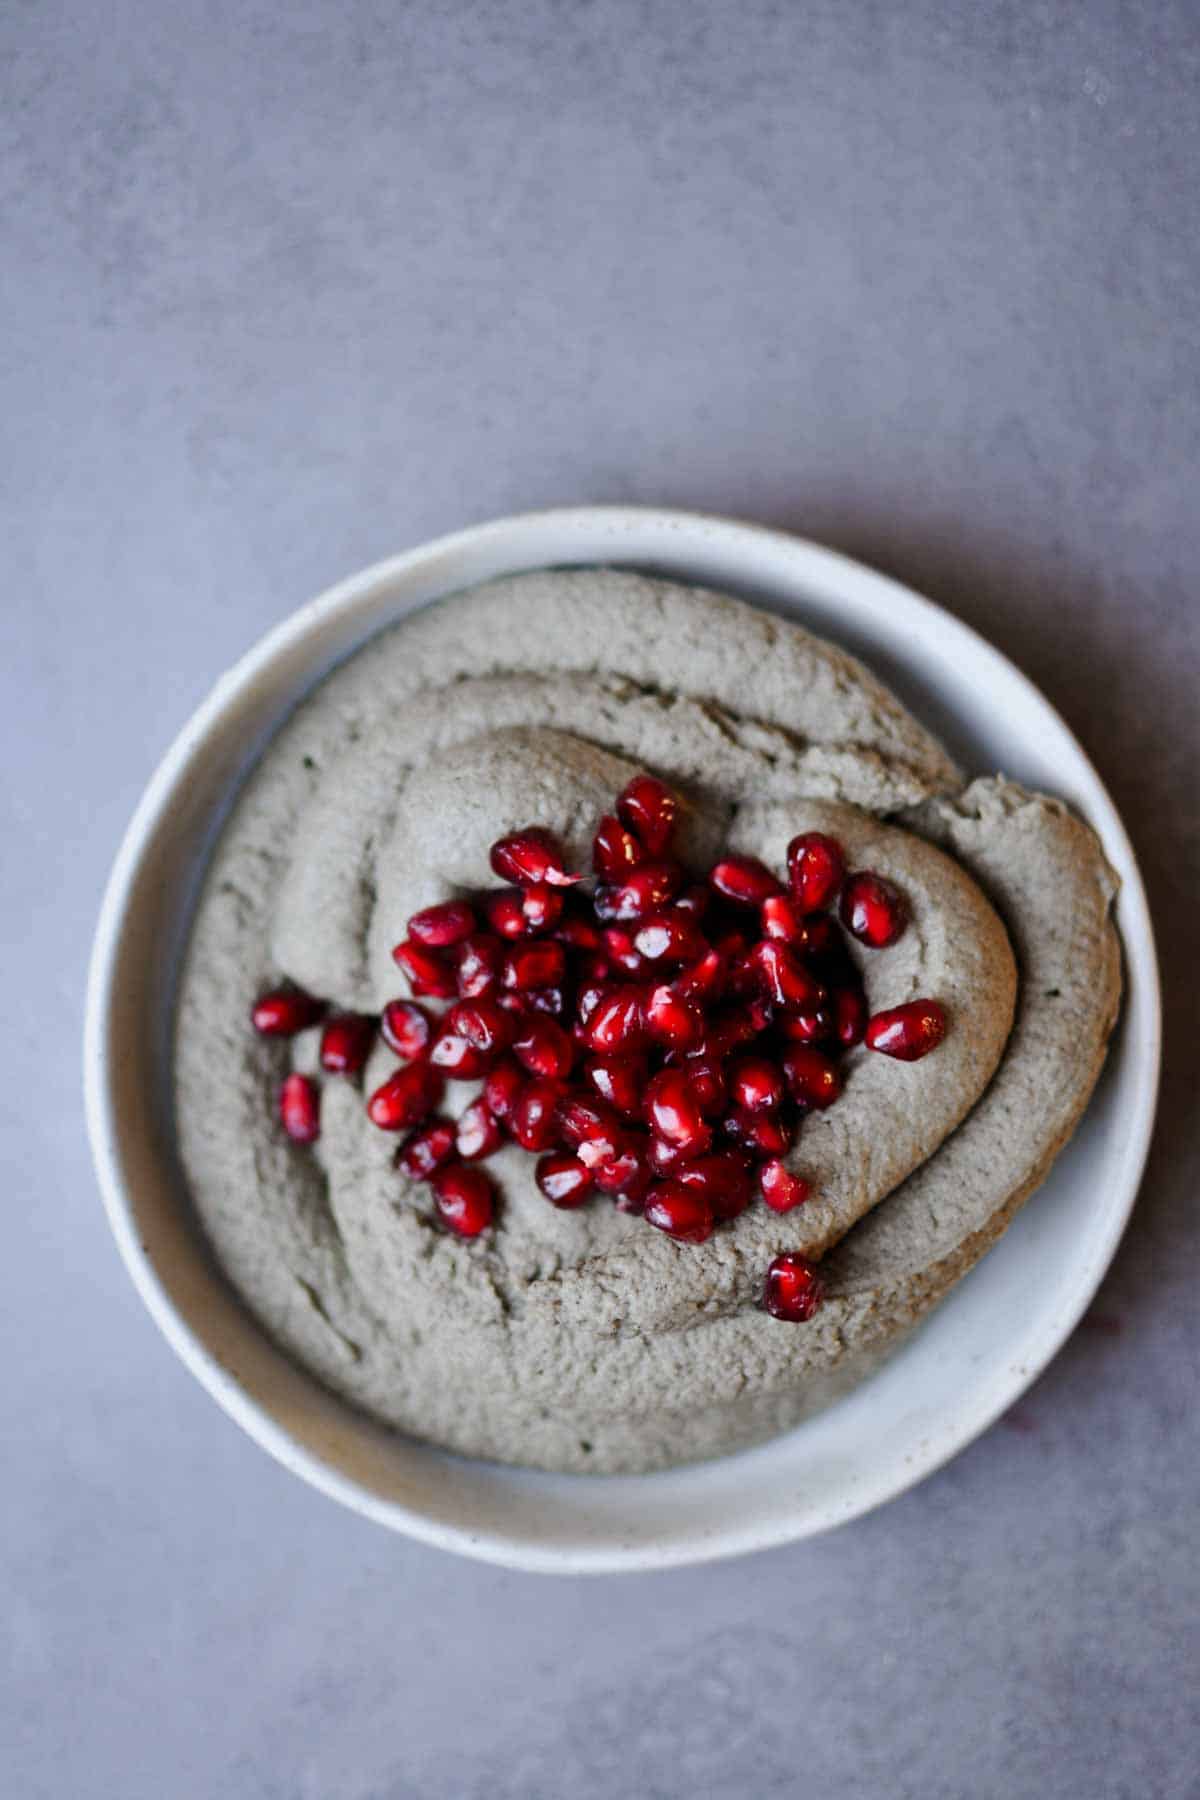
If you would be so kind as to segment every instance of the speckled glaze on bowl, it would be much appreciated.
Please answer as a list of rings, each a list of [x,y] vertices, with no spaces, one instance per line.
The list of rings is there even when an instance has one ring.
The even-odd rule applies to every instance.
[[[867,568],[798,538],[732,521],[654,509],[593,507],[528,514],[484,524],[381,563],[341,583],[284,622],[219,681],[158,767],[126,833],[105,895],[91,962],[85,1035],[85,1091],[93,1153],[113,1232],[139,1291],[170,1344],[229,1414],[287,1467],[360,1513],[435,1545],[515,1567],[572,1573],[677,1566],[785,1543],[850,1520],[903,1491],[959,1451],[1010,1405],[1055,1355],[1094,1295],[1130,1215],[1148,1147],[1159,1079],[1160,1002],[1152,929],[1134,854],[1114,807],[1082,749],[1050,705],[1008,660],[942,610]],[[756,1450],[667,1473],[634,1477],[556,1476],[464,1460],[388,1432],[331,1395],[273,1346],[222,1279],[198,1233],[173,1151],[168,1066],[173,985],[201,870],[237,783],[296,699],[375,631],[436,598],[500,575],[549,565],[622,564],[729,591],[794,619],[862,656],[972,772],[1002,772],[1068,799],[1094,826],[1122,882],[1116,914],[1125,952],[1126,999],[1105,1072],[1081,1127],[1044,1186],[1002,1239],[883,1370],[825,1413]]]

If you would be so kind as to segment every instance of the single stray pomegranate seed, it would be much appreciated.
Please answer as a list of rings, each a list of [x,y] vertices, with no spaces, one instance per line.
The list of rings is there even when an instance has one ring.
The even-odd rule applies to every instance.
[[[734,1101],[749,1112],[771,1112],[777,1110],[783,1101],[785,1092],[783,1077],[778,1066],[765,1057],[750,1056],[740,1059],[731,1065],[729,1076],[729,1091]]]
[[[443,1077],[425,1061],[413,1063],[395,1073],[370,1096],[366,1109],[370,1120],[381,1129],[392,1131],[408,1128],[418,1124],[433,1111],[441,1100],[443,1089]]]
[[[569,1074],[575,1059],[575,1046],[570,1036],[552,1017],[535,1016],[526,1020],[514,1039],[512,1045],[515,1056],[532,1074],[561,1079]]]
[[[767,898],[784,893],[783,886],[772,872],[759,859],[743,855],[731,854],[714,865],[709,873],[710,886],[735,904],[760,907]]]
[[[620,819],[636,836],[638,840],[652,856],[660,856],[667,848],[673,835],[679,812],[679,804],[675,796],[664,784],[648,774],[639,774],[629,782],[618,798],[617,811]]]
[[[805,1258],[797,1253],[784,1253],[774,1259],[769,1266],[765,1282],[763,1301],[764,1309],[775,1318],[791,1322],[804,1322],[811,1318],[820,1305],[824,1295],[823,1284],[815,1267]]]
[[[303,1074],[293,1073],[284,1080],[279,1091],[278,1106],[280,1120],[287,1135],[292,1141],[303,1144],[314,1142],[319,1136],[319,1094],[315,1083]]]
[[[433,1039],[433,1024],[428,1012],[415,1002],[398,1000],[387,1003],[383,1011],[380,1029],[385,1042],[396,1054],[410,1060],[416,1060],[427,1054]]]
[[[841,847],[836,840],[820,832],[808,832],[793,838],[788,846],[787,860],[790,889],[802,912],[809,913],[822,911],[832,902],[845,875],[845,862]]]
[[[501,980],[506,988],[520,990],[537,989],[553,987],[562,981],[565,973],[565,953],[561,944],[553,941],[531,941],[514,946],[507,954],[502,967]]]
[[[575,1209],[586,1200],[593,1186],[593,1176],[590,1170],[575,1157],[564,1153],[544,1155],[537,1164],[535,1179],[540,1190],[553,1205],[564,1210]]]
[[[780,1061],[793,1099],[803,1106],[822,1110],[833,1104],[842,1092],[842,1079],[836,1064],[819,1051],[805,1045],[793,1045],[783,1052]]]
[[[839,909],[842,923],[859,941],[872,948],[884,948],[895,942],[902,935],[907,919],[907,910],[902,897],[893,885],[871,870],[852,874],[844,885]]]
[[[941,1043],[946,1033],[946,1017],[944,1009],[937,1001],[920,999],[874,1015],[867,1024],[865,1038],[868,1048],[905,1062],[918,1061]]]
[[[454,1122],[444,1119],[433,1119],[412,1133],[401,1146],[396,1157],[397,1166],[413,1181],[427,1181],[436,1170],[450,1160],[455,1150],[456,1128]]]
[[[582,877],[568,872],[562,847],[553,834],[539,827],[528,827],[498,840],[490,849],[490,862],[493,870],[502,880],[515,883],[522,887],[546,884],[556,887],[574,886]]]
[[[646,849],[633,834],[622,825],[619,819],[612,815],[605,815],[600,821],[593,843],[592,861],[596,873],[606,881],[622,881],[633,868],[648,858]]]
[[[408,936],[426,948],[444,948],[458,944],[470,936],[476,927],[475,915],[470,905],[461,901],[450,901],[425,908],[412,915],[408,922]]]
[[[458,1156],[465,1161],[479,1160],[495,1153],[502,1146],[503,1136],[500,1125],[483,1099],[477,1099],[465,1108],[457,1122],[455,1145]]]
[[[375,1034],[375,1021],[370,1016],[346,1012],[329,1019],[323,1028],[320,1045],[320,1061],[322,1068],[331,1073],[354,1074],[360,1072],[368,1057]]]
[[[488,933],[474,933],[458,945],[456,965],[456,986],[458,994],[464,998],[477,998],[498,986],[504,951],[500,939]]]
[[[438,1214],[443,1224],[460,1236],[468,1239],[478,1236],[492,1224],[494,1215],[494,1191],[488,1176],[480,1169],[453,1163],[436,1171],[431,1180]]]
[[[764,1201],[775,1212],[784,1213],[804,1203],[809,1197],[811,1191],[810,1184],[793,1172],[778,1158],[771,1158],[764,1162],[759,1168],[759,1180]]]
[[[449,999],[455,992],[455,977],[449,961],[439,952],[407,939],[394,947],[391,955],[405,974],[415,995]]]
[[[490,1070],[484,1080],[483,1097],[489,1109],[495,1117],[507,1122],[526,1083],[526,1073],[513,1058],[505,1055]]]
[[[695,1187],[688,1187],[678,1181],[670,1180],[659,1184],[649,1190],[644,1209],[644,1216],[648,1222],[675,1239],[696,1244],[703,1243],[711,1235],[714,1225],[713,1207],[709,1199]]]
[[[315,1024],[325,1015],[326,1004],[296,986],[287,986],[262,994],[252,1007],[251,1018],[254,1029],[262,1036],[290,1037]]]

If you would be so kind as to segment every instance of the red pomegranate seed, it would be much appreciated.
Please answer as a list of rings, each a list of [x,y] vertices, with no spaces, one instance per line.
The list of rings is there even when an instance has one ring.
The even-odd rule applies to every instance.
[[[426,1061],[413,1063],[394,1074],[371,1095],[366,1106],[368,1117],[381,1129],[392,1131],[410,1128],[422,1122],[440,1103],[444,1087],[442,1075]]]
[[[480,1169],[453,1163],[436,1171],[431,1180],[437,1211],[442,1223],[461,1237],[470,1239],[478,1236],[492,1224],[494,1215],[494,1189],[486,1173]]]
[[[646,1031],[641,996],[637,989],[627,986],[615,986],[605,990],[587,1017],[587,1042],[591,1049],[603,1055],[636,1050],[644,1040]]]
[[[593,843],[592,859],[595,872],[606,881],[620,882],[633,869],[646,859],[646,849],[633,834],[624,827],[618,818],[611,814],[601,818]]]
[[[490,1156],[501,1148],[504,1140],[501,1127],[483,1099],[476,1099],[464,1109],[457,1122],[455,1145],[458,1156],[465,1161],[477,1160]]]
[[[765,1283],[763,1301],[764,1309],[775,1318],[791,1322],[804,1322],[811,1318],[820,1305],[824,1295],[823,1285],[816,1269],[807,1259],[797,1253],[784,1253],[774,1259],[768,1267]]]
[[[520,889],[508,888],[492,892],[484,896],[483,905],[484,914],[491,931],[503,939],[511,941],[525,937],[529,932],[529,922],[524,911]]]
[[[539,827],[528,827],[523,830],[506,836],[492,845],[490,852],[491,867],[501,880],[515,883],[523,888],[545,883],[555,887],[574,886],[583,877],[568,872],[562,847],[553,834]]]
[[[260,1035],[276,1037],[290,1037],[315,1024],[325,1015],[326,1003],[313,997],[299,987],[282,987],[263,994],[255,1003],[251,1012],[251,1020],[254,1028]]]
[[[521,1009],[530,1014],[541,1014],[560,1020],[566,1015],[568,1008],[566,990],[561,987],[548,987],[528,990],[516,995],[508,997],[519,1002]]]
[[[771,871],[759,859],[743,855],[731,854],[714,865],[709,873],[709,884],[721,895],[739,905],[760,907],[767,898],[784,893],[783,886]]]
[[[559,1079],[569,1075],[575,1059],[575,1046],[570,1036],[553,1018],[546,1016],[533,1016],[526,1020],[513,1041],[513,1051],[517,1058],[532,1074]]]
[[[727,1081],[722,1065],[706,1053],[688,1055],[686,1069],[692,1091],[703,1115],[707,1118],[715,1117],[724,1111],[729,1098]]]
[[[346,1012],[329,1019],[323,1028],[319,1055],[322,1068],[331,1073],[354,1074],[362,1070],[368,1056],[375,1036],[375,1021],[370,1016]]]
[[[712,903],[712,893],[704,884],[693,883],[683,889],[674,902],[674,911],[683,912],[695,920],[703,918],[708,912]]]
[[[288,1137],[295,1142],[305,1144],[314,1142],[320,1136],[319,1113],[319,1092],[315,1083],[303,1074],[293,1073],[286,1078],[280,1087],[278,1099],[279,1118]]]
[[[455,993],[455,978],[450,963],[439,951],[430,949],[406,939],[392,950],[393,958],[407,977],[413,994],[438,998],[451,998]]]
[[[510,1119],[517,1101],[525,1086],[527,1077],[520,1065],[510,1056],[503,1056],[489,1071],[484,1080],[483,1097],[490,1111],[496,1118],[506,1121]]]
[[[502,985],[509,989],[524,990],[550,988],[562,982],[565,972],[565,953],[561,944],[553,941],[536,941],[514,946],[505,957],[501,974]]]
[[[640,1116],[644,1086],[647,1076],[646,1064],[639,1057],[597,1056],[588,1059],[583,1068],[584,1077],[599,1096],[610,1104],[622,1117],[631,1118]]]
[[[593,901],[596,916],[606,923],[627,923],[641,921],[665,908],[679,888],[683,873],[675,863],[646,863],[633,870],[621,884],[597,886]]]
[[[462,1037],[477,1051],[489,1057],[497,1054],[512,1044],[515,1028],[514,1021],[497,1000],[484,996],[477,999],[461,1001],[450,1008],[445,1016],[443,1027],[445,1031]]]
[[[868,1048],[905,1062],[919,1060],[939,1045],[945,1036],[947,1022],[945,1011],[936,1000],[919,999],[873,1015],[866,1028],[865,1039]]]
[[[564,901],[563,889],[540,883],[524,889],[522,896],[522,910],[530,932],[534,933],[550,929],[558,923],[563,913]]]
[[[710,1147],[712,1130],[705,1120],[686,1071],[669,1067],[656,1074],[647,1085],[645,1096],[646,1113],[655,1134],[673,1146],[687,1150],[698,1157]]]
[[[841,1076],[835,1063],[819,1051],[804,1045],[793,1045],[783,1052],[780,1060],[791,1095],[801,1105],[810,1108],[825,1109],[836,1101],[842,1092]]]
[[[739,1106],[752,1113],[772,1112],[778,1109],[785,1097],[783,1076],[778,1066],[764,1057],[744,1057],[733,1063],[729,1073],[729,1088],[732,1098]]]
[[[801,950],[806,949],[809,939],[809,930],[800,908],[794,900],[785,895],[774,895],[763,901],[760,911],[760,919],[764,936],[786,942]]]
[[[645,1005],[645,1018],[648,1029],[655,1038],[675,1048],[682,1049],[695,1045],[703,1034],[704,1020],[700,1010],[690,1002],[679,997],[671,985],[661,985],[653,988]]]
[[[519,1093],[507,1119],[509,1129],[523,1149],[536,1153],[555,1147],[558,1139],[557,1109],[564,1092],[562,1083],[543,1077],[535,1077],[527,1081]]]
[[[451,1159],[455,1151],[456,1128],[454,1122],[444,1119],[434,1119],[410,1134],[397,1153],[397,1165],[412,1181],[427,1181],[435,1171]]]
[[[902,897],[893,885],[871,870],[851,874],[843,888],[839,910],[842,923],[853,936],[870,948],[883,948],[893,943],[901,936],[907,921],[907,910]]]
[[[675,910],[653,916],[638,927],[633,939],[634,948],[647,961],[693,964],[707,953],[707,947],[695,922],[689,914]]]
[[[651,1135],[647,1142],[646,1153],[649,1166],[656,1177],[674,1177],[683,1165],[693,1160],[693,1153],[690,1148],[671,1144],[657,1135]]]
[[[636,836],[638,840],[652,856],[660,856],[667,848],[672,838],[679,813],[678,799],[664,784],[648,774],[639,774],[629,782],[618,798],[617,811],[620,819]]]
[[[834,839],[820,832],[809,832],[793,838],[788,846],[787,857],[789,887],[802,912],[809,913],[822,911],[831,904],[845,876],[845,862],[840,844]]]
[[[381,1034],[385,1042],[396,1054],[409,1060],[419,1059],[427,1055],[433,1039],[433,1023],[428,1012],[415,1002],[397,1000],[388,1003],[384,1008],[380,1023]]]
[[[535,1179],[540,1190],[551,1203],[560,1209],[569,1210],[580,1206],[588,1197],[593,1185],[593,1174],[577,1158],[568,1154],[559,1153],[544,1156],[538,1161]]]
[[[735,1050],[753,1041],[759,1034],[761,1027],[748,1007],[735,1006],[726,1009],[711,1019],[703,1042],[697,1053],[721,1063]]]
[[[464,940],[458,948],[456,968],[456,986],[458,994],[464,998],[476,998],[492,990],[499,982],[504,951],[501,941],[495,936],[485,933],[475,933]]]
[[[689,1187],[678,1181],[672,1180],[660,1183],[649,1190],[644,1209],[644,1216],[648,1222],[676,1240],[697,1244],[702,1243],[710,1237],[714,1226],[714,1212],[710,1200],[695,1187]]]
[[[580,1161],[597,1175],[616,1161],[631,1142],[630,1134],[614,1121],[610,1126],[590,1132],[582,1138],[576,1147],[576,1153]]]
[[[601,1003],[610,997],[617,991],[612,984],[602,979],[586,980],[578,990],[576,998],[576,1016],[581,1025],[588,1027]]]
[[[785,1155],[794,1145],[797,1129],[794,1123],[776,1114],[762,1113],[751,1113],[742,1108],[736,1108],[722,1120],[722,1130],[755,1157],[777,1157]]]
[[[751,1174],[748,1159],[735,1150],[725,1150],[680,1165],[674,1177],[682,1186],[698,1190],[708,1201],[717,1220],[733,1219],[746,1209],[751,1197]]]
[[[596,1186],[603,1192],[617,1197],[619,1209],[625,1211],[640,1210],[641,1203],[652,1182],[652,1176],[644,1142],[627,1133],[618,1138],[615,1154],[598,1163],[593,1170]]]
[[[588,953],[601,951],[603,941],[599,927],[588,919],[577,917],[566,917],[560,922],[553,934],[556,940],[571,950]]]
[[[768,999],[774,1004],[785,1009],[810,1008],[821,1004],[825,998],[825,990],[813,977],[791,945],[778,939],[762,939],[751,954]]]
[[[618,1128],[614,1113],[605,1103],[586,1094],[576,1092],[566,1094],[560,1102],[558,1112],[558,1127],[563,1141],[575,1150],[587,1140],[614,1136]]]
[[[479,1049],[464,1036],[443,1026],[434,1041],[429,1060],[445,1077],[456,1080],[474,1080],[484,1075],[491,1059],[489,1055]]]
[[[791,1013],[781,1014],[777,1022],[780,1034],[787,1040],[802,1043],[824,1042],[836,1036],[834,1011],[828,1004]]]
[[[850,1048],[861,1042],[865,1035],[867,1019],[867,1008],[864,994],[858,988],[839,988],[832,994],[833,1018],[833,1034],[839,1044],[845,1048]]]
[[[627,975],[636,976],[642,974],[645,968],[645,960],[637,949],[632,935],[621,926],[606,926],[603,932],[604,958]]]
[[[768,1207],[778,1213],[785,1213],[802,1204],[808,1199],[811,1191],[810,1184],[793,1172],[778,1158],[771,1158],[762,1164],[759,1170],[759,1179],[763,1198]]]
[[[719,995],[725,983],[726,967],[724,959],[719,951],[712,948],[689,967],[684,969],[675,979],[673,984],[676,992],[681,999],[698,1001],[703,1005],[709,1005]]]
[[[426,948],[446,948],[460,943],[476,930],[476,919],[471,906],[461,901],[451,901],[425,908],[411,916],[408,922],[408,936]]]

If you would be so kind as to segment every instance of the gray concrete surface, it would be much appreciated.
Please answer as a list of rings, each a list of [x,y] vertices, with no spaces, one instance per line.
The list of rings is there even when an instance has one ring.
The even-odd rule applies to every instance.
[[[426,1800],[777,1796],[1146,1800],[1198,1791],[1196,932],[1200,254],[1196,225],[1200,14],[1186,4],[725,3],[464,4],[11,0],[3,10],[2,693],[4,1287],[0,1316],[0,1792],[14,1800]],[[458,524],[542,502],[660,500],[789,525],[844,548],[927,591],[1011,652],[1067,714],[1113,788],[1144,858],[1165,956],[1170,1017],[1162,1127],[1136,1220],[1088,1324],[1011,1415],[919,1491],[826,1540],[698,1572],[580,1582],[499,1574],[393,1539],[301,1487],[227,1422],[161,1343],[110,1247],[81,1132],[77,1044],[84,965],[100,890],[117,838],[154,761],[218,672],[286,611],[347,570]]]

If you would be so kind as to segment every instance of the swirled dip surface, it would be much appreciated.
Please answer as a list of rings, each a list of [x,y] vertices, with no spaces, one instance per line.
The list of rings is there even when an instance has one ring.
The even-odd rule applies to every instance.
[[[272,742],[225,825],[201,896],[182,979],[175,1052],[177,1133],[196,1208],[228,1276],[275,1339],[329,1386],[398,1428],[465,1452],[551,1468],[638,1471],[719,1453],[786,1428],[870,1372],[989,1244],[1047,1171],[1087,1102],[1117,1008],[1120,958],[1109,915],[1114,882],[1092,833],[1059,803],[997,778],[964,782],[941,748],[864,667],[829,643],[726,597],[619,571],[590,570],[513,577],[441,602],[376,638],[319,686]],[[284,976],[347,1007],[375,1012],[405,989],[389,953],[412,910],[492,882],[487,847],[502,833],[536,822],[557,831],[584,867],[597,818],[637,768],[663,776],[689,803],[682,855],[699,863],[725,843],[782,867],[789,837],[816,828],[841,838],[852,866],[877,868],[906,892],[913,924],[895,946],[861,959],[871,1011],[929,994],[946,1004],[952,1028],[938,1052],[913,1065],[852,1051],[842,1101],[806,1121],[791,1160],[815,1186],[812,1201],[782,1218],[757,1203],[701,1246],[677,1243],[599,1199],[574,1213],[551,1208],[533,1185],[534,1160],[512,1147],[488,1163],[503,1198],[496,1230],[467,1244],[437,1226],[427,1192],[393,1168],[395,1140],[367,1122],[362,1099],[397,1063],[381,1044],[359,1082],[326,1083],[319,1143],[301,1150],[277,1132],[273,1096],[286,1069],[316,1066],[314,1034],[284,1045],[255,1038],[245,1023],[252,996]],[[757,1308],[766,1263],[783,1249],[822,1258],[829,1298],[808,1325],[782,1324]]]

